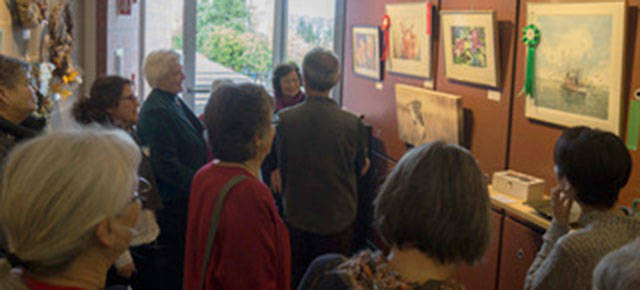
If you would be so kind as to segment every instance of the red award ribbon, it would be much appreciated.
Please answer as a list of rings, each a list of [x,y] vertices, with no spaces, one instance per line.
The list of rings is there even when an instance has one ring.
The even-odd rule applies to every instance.
[[[384,15],[382,22],[381,29],[384,33],[383,38],[383,46],[381,58],[381,61],[385,61],[387,57],[389,49],[389,29],[391,25],[391,20],[389,16],[388,15]]]

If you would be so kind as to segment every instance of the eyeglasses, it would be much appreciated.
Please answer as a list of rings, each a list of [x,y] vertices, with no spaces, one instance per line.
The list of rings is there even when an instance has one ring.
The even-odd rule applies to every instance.
[[[139,179],[137,190],[133,192],[132,202],[134,202],[138,201],[142,202],[146,200],[145,196],[142,195],[146,193],[147,193],[151,190],[151,186],[150,182],[143,177],[139,177],[138,179]]]

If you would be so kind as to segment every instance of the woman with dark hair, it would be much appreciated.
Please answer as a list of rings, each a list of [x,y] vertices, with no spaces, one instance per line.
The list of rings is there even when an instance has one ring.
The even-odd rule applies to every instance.
[[[275,97],[276,113],[285,108],[296,105],[304,101],[306,97],[301,89],[302,83],[302,77],[299,67],[295,63],[291,62],[278,65],[273,71],[272,82]],[[281,181],[280,172],[278,168],[278,162],[276,154],[272,147],[271,152],[266,157],[261,167],[262,178],[265,183],[275,191],[273,195],[280,214],[282,215],[282,205],[281,196],[278,194],[281,190]]]
[[[456,145],[434,142],[417,147],[405,154],[386,180],[374,203],[374,218],[381,235],[391,248],[387,256],[379,252],[363,251],[348,259],[340,255],[330,254],[318,257],[310,266],[297,289],[463,289],[465,287],[450,279],[459,263],[473,264],[483,256],[489,242],[489,197],[483,175],[474,157],[466,150]]]
[[[138,233],[132,244],[137,246],[132,249],[134,254],[132,258],[131,252],[126,252],[116,262],[115,266],[118,276],[125,278],[132,278],[134,272],[139,272],[129,281],[122,281],[110,273],[108,284],[114,281],[118,284],[129,282],[141,289],[155,289],[154,284],[156,274],[153,257],[155,248],[150,244],[155,241],[159,233],[159,230],[154,212],[163,207],[157,189],[149,157],[149,150],[141,147],[142,159],[139,169],[140,176],[149,183],[145,191],[139,193],[144,197],[143,203],[144,209],[137,227]],[[118,76],[100,76],[93,83],[88,97],[80,97],[73,106],[72,113],[75,120],[80,124],[119,128],[125,131],[140,145],[139,141],[135,133],[135,126],[137,122],[139,102],[133,91],[132,81]]]
[[[556,143],[554,151],[555,171],[558,184],[551,192],[551,201],[553,212],[552,224],[543,237],[543,244],[527,274],[525,289],[591,289],[593,271],[600,259],[609,252],[630,242],[640,234],[640,223],[632,218],[623,215],[614,208],[619,192],[627,183],[631,169],[631,157],[623,142],[611,133],[585,127],[574,127],[564,131]],[[569,232],[569,222],[570,208],[575,200],[583,212],[577,223],[577,230]]]
[[[272,100],[261,86],[250,84],[224,85],[213,91],[205,109],[204,121],[215,160],[208,163],[197,172],[194,178],[189,201],[183,286],[187,290],[214,289],[288,289],[290,281],[290,252],[288,232],[275,207],[274,201],[269,190],[258,178],[260,165],[270,150],[275,131],[272,124],[273,112]]]
[[[272,78],[272,86],[274,90],[276,110],[276,112],[284,108],[295,105],[304,101],[305,96],[301,89],[302,83],[302,79],[299,67],[294,63],[279,64],[274,70]]]

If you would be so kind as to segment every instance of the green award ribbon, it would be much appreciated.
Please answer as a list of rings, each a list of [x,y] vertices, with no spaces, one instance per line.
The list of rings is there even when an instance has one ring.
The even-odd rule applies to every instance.
[[[534,87],[535,67],[535,48],[540,40],[540,33],[538,28],[534,24],[530,24],[523,28],[523,35],[522,39],[524,43],[528,48],[527,53],[526,71],[525,78],[525,82],[524,86],[519,94],[526,93],[527,96],[532,96]]]

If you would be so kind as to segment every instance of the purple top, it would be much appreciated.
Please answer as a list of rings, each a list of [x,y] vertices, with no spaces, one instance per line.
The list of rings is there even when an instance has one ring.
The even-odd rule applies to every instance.
[[[304,93],[301,90],[291,101],[287,102],[283,100],[282,96],[276,95],[275,98],[276,107],[276,111],[280,111],[281,109],[295,105],[304,101],[305,97]]]

